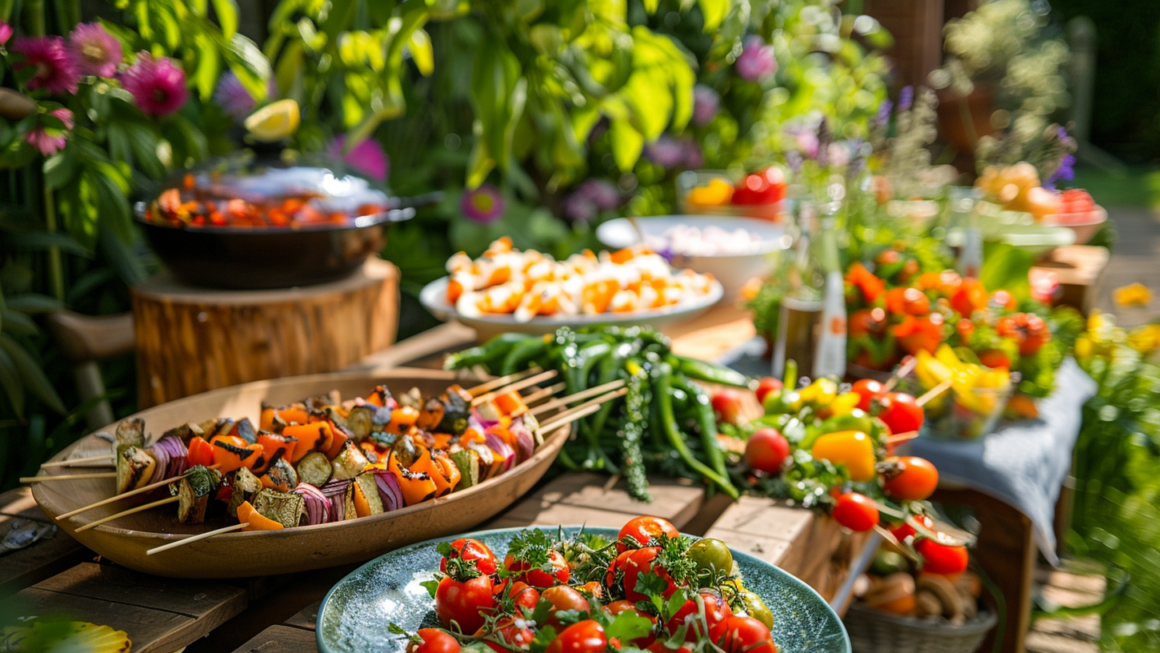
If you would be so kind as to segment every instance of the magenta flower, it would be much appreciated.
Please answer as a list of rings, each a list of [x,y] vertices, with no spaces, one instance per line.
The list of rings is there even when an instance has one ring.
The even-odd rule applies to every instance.
[[[369,138],[363,140],[344,156],[345,134],[333,140],[328,152],[334,157],[341,158],[350,166],[371,178],[380,182],[385,182],[389,174],[389,158],[378,141]]]
[[[0,46],[6,44],[13,34],[13,28],[7,23],[3,21],[0,21]]]
[[[73,114],[68,109],[60,108],[49,113],[64,124],[64,130],[39,124],[26,135],[25,140],[45,156],[49,156],[64,148],[66,144],[66,133],[74,127]]]
[[[460,208],[465,217],[480,224],[489,224],[499,219],[503,214],[506,208],[505,203],[497,188],[485,183],[476,189],[465,192],[461,201]]]
[[[777,70],[777,63],[773,48],[766,45],[760,37],[755,35],[746,38],[742,53],[738,56],[734,64],[738,76],[747,81],[758,82],[772,74]]]
[[[164,57],[157,59],[142,51],[135,63],[123,74],[122,81],[123,85],[134,97],[138,108],[152,117],[158,117],[174,113],[182,107],[188,98],[185,73],[169,59]]]
[[[122,47],[119,41],[105,30],[99,23],[78,24],[70,35],[70,45],[76,62],[82,74],[93,75],[101,77],[112,77],[116,72],[117,66],[122,60]]]
[[[694,104],[692,122],[699,126],[707,125],[716,116],[719,111],[720,105],[720,98],[717,92],[712,88],[708,86],[699,84],[694,87]]]
[[[40,36],[42,37],[19,37],[14,42],[12,50],[24,56],[23,60],[13,65],[14,69],[19,70],[30,67],[34,68],[34,73],[27,83],[27,88],[31,90],[44,89],[53,94],[69,93],[75,94],[77,90],[80,74],[64,40],[59,37]]]

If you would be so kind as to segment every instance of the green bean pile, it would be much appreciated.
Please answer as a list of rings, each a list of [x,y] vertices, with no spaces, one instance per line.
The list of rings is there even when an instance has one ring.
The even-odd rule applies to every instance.
[[[672,354],[669,338],[646,327],[593,327],[575,331],[565,328],[544,336],[505,333],[479,346],[448,356],[446,369],[467,369],[479,367],[494,375],[508,375],[534,366],[558,371],[566,386],[564,394],[572,394],[619,379],[626,381],[626,395],[603,405],[600,411],[578,422],[577,437],[566,443],[558,459],[567,469],[602,471],[622,475],[633,498],[650,501],[646,471],[701,480],[735,498],[740,494],[727,472],[728,453],[722,448],[709,395],[694,381],[748,388],[752,380],[734,370]]]

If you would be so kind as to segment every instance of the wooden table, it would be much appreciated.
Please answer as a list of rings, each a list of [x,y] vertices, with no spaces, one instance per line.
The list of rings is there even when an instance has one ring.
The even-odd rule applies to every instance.
[[[240,651],[303,653],[316,651],[314,628],[317,607],[323,595],[355,566],[285,576],[238,580],[185,581],[148,576],[101,561],[60,532],[54,538],[0,559],[0,600],[10,593],[19,614],[46,615],[58,610],[77,618],[125,630],[133,641],[133,652],[165,653],[185,648],[190,653]],[[841,530],[830,518],[767,499],[746,497],[733,504],[723,495],[708,496],[703,487],[680,479],[653,483],[654,502],[646,505],[632,500],[622,486],[610,485],[609,477],[592,474],[563,474],[542,483],[538,489],[480,528],[584,523],[618,528],[635,515],[650,514],[667,518],[685,533],[718,537],[805,580],[842,613],[849,603],[853,579],[868,565],[877,545],[876,536],[856,535]],[[677,352],[711,358],[753,335],[752,324],[742,312],[728,306],[670,331]],[[439,365],[444,352],[473,343],[473,331],[449,323],[366,359],[363,364]],[[0,495],[0,537],[15,515],[38,515],[26,488]]]

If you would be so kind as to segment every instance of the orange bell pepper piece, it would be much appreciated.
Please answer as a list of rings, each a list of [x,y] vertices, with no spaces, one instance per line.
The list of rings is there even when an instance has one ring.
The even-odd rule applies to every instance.
[[[322,445],[328,440],[334,440],[328,422],[316,422],[316,423],[288,426],[283,431],[283,435],[296,438],[297,442],[291,459],[291,463],[296,463],[307,454],[313,451],[322,449]]]
[[[357,517],[366,517],[371,515],[371,508],[367,499],[359,483],[352,483],[353,493],[353,501]]]
[[[264,487],[274,489],[281,492],[289,492],[291,488],[286,484],[282,484],[280,485],[273,482],[269,475],[264,474],[259,478]]]
[[[495,404],[504,415],[510,415],[525,407],[522,397],[516,392],[511,392],[494,398]]]
[[[305,424],[309,422],[309,415],[304,404],[296,403],[289,406],[279,407],[272,407],[268,406],[264,407],[260,414],[259,425],[259,430],[271,431],[275,430],[275,415],[288,424]]]
[[[240,523],[247,523],[248,525],[240,530],[247,531],[280,530],[284,528],[281,523],[265,517],[258,513],[248,501],[241,503],[237,510],[238,519]]]
[[[340,453],[345,442],[349,439],[346,433],[342,428],[334,426],[328,422],[324,422],[332,434],[328,449],[326,449],[325,453],[328,459],[333,459]]]
[[[408,506],[416,504],[434,496],[437,489],[435,482],[429,474],[408,469],[400,466],[396,455],[392,453],[389,458],[388,469],[398,478],[404,497],[404,501]]]
[[[264,456],[268,462],[272,462],[281,457],[289,461],[294,461],[293,456],[297,442],[296,438],[282,434],[260,431],[257,438],[257,442],[263,447]]]
[[[450,443],[454,436],[447,434],[437,433],[433,435],[433,447],[438,450],[444,450],[449,448]]]
[[[214,437],[211,441],[213,448],[213,461],[218,470],[224,474],[238,469],[242,467],[253,467],[265,463],[262,446],[257,444],[248,445],[243,438],[236,436],[222,435]]]
[[[431,455],[430,450],[425,447],[419,447],[420,451],[420,456],[411,464],[411,471],[425,473],[431,478],[434,483],[436,488],[435,493],[436,497],[442,496],[448,493],[451,488],[442,469],[436,465]]]
[[[421,413],[418,409],[408,406],[404,406],[391,411],[391,420],[386,430],[396,433],[400,433],[407,427],[414,425],[417,421]]]
[[[461,473],[459,469],[450,458],[446,452],[442,451],[437,451],[432,454],[437,466],[441,471],[449,486],[450,490],[454,490],[461,479]]]

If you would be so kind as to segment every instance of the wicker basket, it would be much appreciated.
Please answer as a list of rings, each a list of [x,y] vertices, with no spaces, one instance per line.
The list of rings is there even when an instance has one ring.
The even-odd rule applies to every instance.
[[[897,616],[856,604],[851,605],[843,621],[848,631],[854,653],[974,653],[990,630],[995,626],[997,619],[995,613],[982,609],[973,621],[960,625],[953,625],[943,622],[922,620],[911,617]]]

